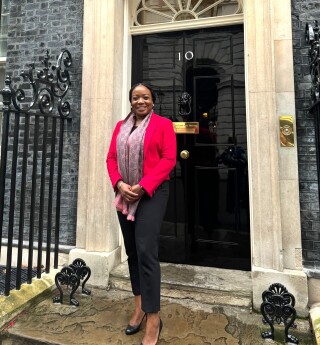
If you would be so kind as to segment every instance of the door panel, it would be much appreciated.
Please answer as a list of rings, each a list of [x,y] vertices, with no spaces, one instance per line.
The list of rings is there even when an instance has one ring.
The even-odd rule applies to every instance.
[[[160,35],[146,35],[133,37],[133,54],[132,83],[144,81],[152,85],[157,94],[157,100],[155,106],[155,111],[165,117],[171,118],[173,114],[178,114],[177,99],[182,92],[184,86],[183,67],[182,69],[183,62],[178,60],[178,52],[182,50],[183,44],[182,34],[167,33]]]
[[[144,81],[150,84],[156,92],[158,97],[154,111],[174,121],[191,122],[199,122],[199,134],[177,134],[177,164],[171,174],[170,189],[170,197],[161,233],[160,250],[161,261],[246,270],[250,270],[250,240],[246,128],[243,26],[231,27],[147,35],[133,37],[133,83]],[[191,113],[184,116],[179,113],[178,101],[183,92],[188,92],[191,97]],[[190,153],[187,159],[182,158],[180,154],[184,149]]]

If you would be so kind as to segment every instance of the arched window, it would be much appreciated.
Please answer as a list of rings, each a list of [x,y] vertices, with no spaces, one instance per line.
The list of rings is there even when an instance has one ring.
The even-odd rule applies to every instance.
[[[138,5],[135,15],[134,22],[134,26],[138,26],[145,25],[162,23],[177,22],[188,20],[200,19],[238,14],[242,14],[242,6],[243,0],[141,0]]]

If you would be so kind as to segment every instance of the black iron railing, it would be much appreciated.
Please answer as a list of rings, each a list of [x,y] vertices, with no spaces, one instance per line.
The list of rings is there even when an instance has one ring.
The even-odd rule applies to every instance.
[[[312,104],[308,111],[314,116],[315,122],[315,131],[316,149],[317,163],[318,185],[318,190],[319,202],[320,200],[320,145],[320,81],[320,44],[319,40],[320,36],[320,28],[318,24],[318,21],[314,21],[313,25],[306,23],[306,42],[310,45],[309,52],[309,60],[311,79],[311,100]]]
[[[289,292],[285,286],[279,283],[274,283],[269,286],[268,290],[265,290],[262,294],[262,299],[263,301],[261,305],[260,310],[263,316],[263,323],[270,326],[270,331],[262,331],[261,336],[265,339],[275,339],[275,333],[274,324],[283,324],[285,327],[285,342],[292,344],[298,344],[299,342],[298,338],[288,333],[290,328],[297,328],[295,321],[296,317],[295,302],[295,297]]]
[[[7,296],[13,288],[20,289],[21,285],[25,281],[30,284],[35,275],[40,279],[44,269],[49,274],[51,264],[50,259],[52,248],[54,252],[54,267],[58,268],[61,187],[62,173],[64,128],[66,119],[70,113],[70,104],[64,100],[71,84],[68,69],[72,63],[71,53],[67,50],[62,50],[55,66],[50,64],[48,51],[43,61],[44,67],[40,70],[36,70],[34,64],[29,64],[29,70],[21,73],[24,80],[20,87],[14,87],[11,78],[7,76],[5,82],[5,87],[0,93],[3,99],[3,109],[0,178],[0,238],[1,242],[0,253],[3,248],[5,237],[7,250],[5,268],[0,273],[0,292]],[[27,262],[23,263],[23,250],[27,250]],[[42,262],[42,250],[46,251],[45,265]],[[34,265],[34,250],[36,250],[38,264]],[[13,246],[17,247],[15,259],[13,255]],[[1,275],[4,279],[1,292]]]
[[[306,25],[306,42],[310,45],[309,52],[309,57],[310,71],[312,83],[311,92],[311,97],[314,107],[320,100],[320,54],[319,41],[320,29],[318,23],[318,21],[314,21],[314,26],[308,23]]]

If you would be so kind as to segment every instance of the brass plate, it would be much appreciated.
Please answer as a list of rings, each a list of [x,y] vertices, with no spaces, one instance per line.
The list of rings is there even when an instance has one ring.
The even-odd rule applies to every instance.
[[[173,122],[173,124],[174,130],[176,134],[199,134],[199,122]]]
[[[281,147],[294,147],[295,143],[294,142],[294,127],[293,116],[289,115],[282,115],[284,116],[280,116],[280,143]]]

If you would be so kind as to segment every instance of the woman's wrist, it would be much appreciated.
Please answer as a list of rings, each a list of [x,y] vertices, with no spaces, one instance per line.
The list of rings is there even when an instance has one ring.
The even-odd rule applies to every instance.
[[[139,184],[139,185],[141,189],[144,193],[146,192],[144,188]]]
[[[117,189],[119,190],[121,187],[123,183],[123,181],[121,180],[117,182]]]

